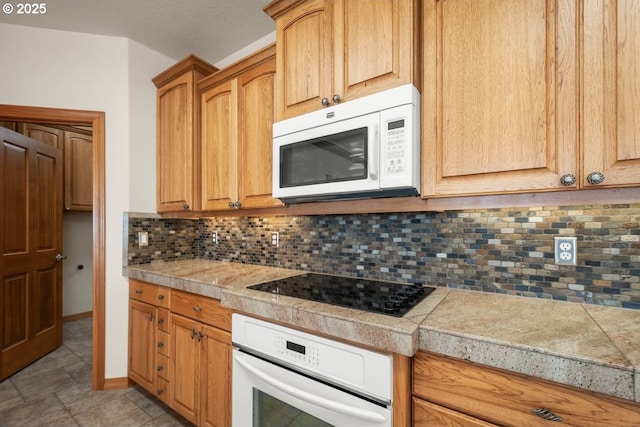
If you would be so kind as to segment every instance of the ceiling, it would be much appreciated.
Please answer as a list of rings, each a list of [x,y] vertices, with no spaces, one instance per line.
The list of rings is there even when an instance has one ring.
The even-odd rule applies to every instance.
[[[14,9],[11,14],[0,13],[0,22],[26,26],[121,37],[126,37],[177,61],[192,53],[213,64],[217,63],[230,55],[275,31],[275,23],[262,9],[271,0],[53,0],[46,3],[46,13],[39,15],[18,15],[15,8],[18,4],[13,2]]]

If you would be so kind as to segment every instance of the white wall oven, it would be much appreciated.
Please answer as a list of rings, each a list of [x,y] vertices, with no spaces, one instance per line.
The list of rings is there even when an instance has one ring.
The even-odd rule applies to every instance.
[[[273,196],[279,198],[288,203],[334,199],[415,195],[419,195],[420,169],[420,95],[413,85],[404,85],[358,99],[275,123],[273,127]]]
[[[233,314],[232,326],[233,362],[232,427],[317,427],[324,426],[347,427],[392,427],[392,357],[238,314]]]

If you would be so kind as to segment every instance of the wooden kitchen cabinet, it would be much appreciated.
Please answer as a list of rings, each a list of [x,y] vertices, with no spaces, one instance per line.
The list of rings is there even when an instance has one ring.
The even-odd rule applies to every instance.
[[[67,211],[93,211],[93,136],[83,133],[64,131],[64,209]]]
[[[277,70],[276,77],[276,120],[281,120],[341,102],[350,100],[403,84],[412,83],[418,86],[419,24],[418,0],[378,0],[374,2],[363,0],[308,0],[302,1],[276,0],[263,9],[276,21]]]
[[[78,127],[51,125],[46,125],[31,123],[18,123],[17,128],[18,132],[59,149],[63,150],[64,166],[64,198],[64,211],[93,211],[93,139],[91,130]]]
[[[199,141],[200,107],[196,84],[198,80],[218,70],[194,55],[190,55],[152,80],[158,89],[157,96],[157,212],[199,211],[200,207],[200,146]]]
[[[230,333],[231,317],[230,311],[222,307],[219,301],[189,293],[173,290],[172,295],[170,338],[171,336],[172,360],[174,369],[171,407],[190,421],[199,426],[224,427],[230,425],[231,415],[231,337]]]
[[[201,81],[198,86],[201,93],[202,130],[201,135],[201,147],[202,169],[201,175],[202,191],[201,210],[208,211],[243,208],[255,208],[281,206],[282,202],[272,197],[272,135],[275,69],[275,46],[270,46],[243,60]]]
[[[167,387],[170,381],[170,370],[167,339],[168,321],[169,289],[131,279],[129,287],[129,343],[128,374],[129,378],[165,402],[168,401],[170,391]]]
[[[582,120],[583,166],[579,180],[581,187],[616,187],[640,185],[640,8],[635,0],[604,0],[593,2],[586,1],[582,3],[584,25],[583,58],[582,101],[581,106]],[[590,183],[588,177],[595,172],[605,176],[601,183]]]
[[[457,426],[476,426],[533,427],[556,423],[564,426],[597,427],[607,425],[621,427],[640,426],[640,404],[514,373],[426,352],[418,352],[413,358],[413,406],[414,426],[446,425]],[[549,418],[553,415],[562,418],[562,423],[551,421],[533,413],[535,409],[546,410]]]
[[[504,2],[500,0],[482,0],[470,2],[425,0],[424,6],[422,125],[423,172],[422,195],[426,197],[517,192],[537,190],[556,190],[564,188],[560,181],[563,174],[576,173],[577,167],[578,116],[577,105],[577,33],[575,0],[528,0],[516,2]]]
[[[640,10],[633,0],[591,2],[578,2],[574,0],[528,0],[515,3],[492,0],[465,2],[428,0],[424,2],[422,129],[423,197],[456,196],[566,190],[587,188],[634,186],[640,184],[640,103],[635,95],[640,88]]]

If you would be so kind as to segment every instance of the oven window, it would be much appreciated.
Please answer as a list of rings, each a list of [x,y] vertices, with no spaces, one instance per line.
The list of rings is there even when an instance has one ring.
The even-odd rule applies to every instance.
[[[331,425],[274,397],[255,388],[253,390],[253,427],[335,427]]]
[[[336,182],[366,179],[368,174],[367,167],[367,127],[361,128],[322,137],[285,145],[280,148],[280,184],[282,188]]]

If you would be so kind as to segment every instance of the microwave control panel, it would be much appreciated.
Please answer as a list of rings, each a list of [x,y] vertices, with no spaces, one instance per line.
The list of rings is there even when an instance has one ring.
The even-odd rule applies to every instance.
[[[405,173],[407,159],[405,121],[403,118],[386,123],[386,151],[385,155],[386,163],[384,166],[388,176],[391,176]]]

